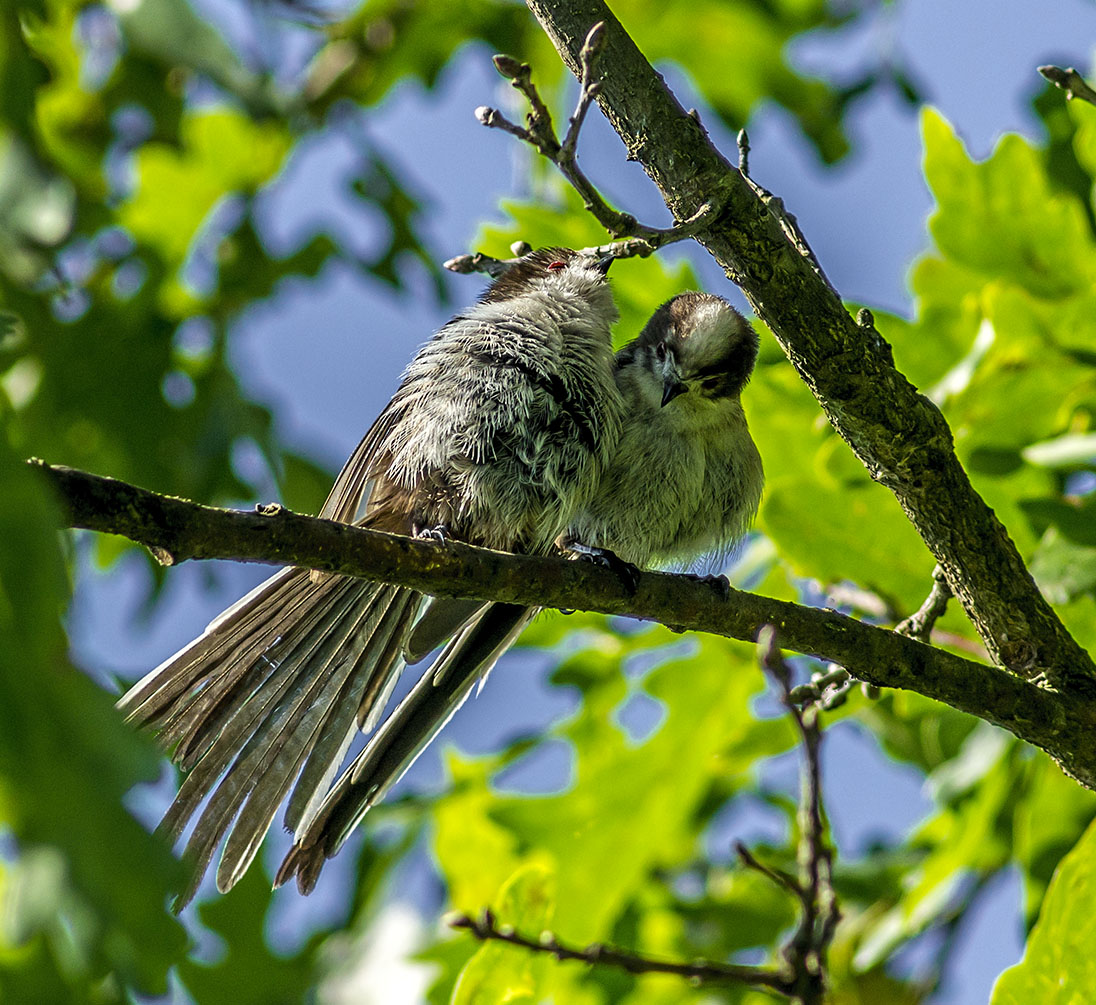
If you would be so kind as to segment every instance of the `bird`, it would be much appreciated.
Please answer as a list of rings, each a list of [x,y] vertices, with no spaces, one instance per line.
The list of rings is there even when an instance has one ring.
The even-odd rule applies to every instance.
[[[218,890],[228,891],[248,868],[288,793],[285,827],[298,837],[309,832],[356,735],[376,729],[402,668],[448,640],[433,673],[452,667],[462,677],[482,680],[532,615],[524,606],[431,598],[406,588],[299,568],[286,567],[213,620],[203,634],[141,679],[117,703],[129,720],[158,734],[158,739],[185,774],[159,829],[176,841],[196,815],[184,855],[192,865],[190,881],[175,902],[178,911],[192,898],[223,840],[216,876]],[[491,284],[477,303],[453,317],[417,353],[404,371],[398,389],[339,473],[319,516],[363,527],[529,554],[550,554],[578,510],[590,497],[619,437],[623,405],[613,374],[611,326],[619,317],[606,274],[613,258],[548,247],[522,257]]]
[[[754,328],[725,299],[703,292],[687,292],[671,298],[656,310],[637,338],[615,354],[615,378],[625,403],[625,428],[588,504],[580,509],[563,543],[605,549],[638,567],[685,568],[704,555],[725,556],[744,535],[759,508],[764,479],[762,462],[742,408],[741,395],[752,374],[760,345]]]
[[[758,337],[750,324],[724,299],[707,293],[683,292],[656,309],[638,337],[615,354],[615,381],[623,403],[623,429],[601,472],[596,490],[577,511],[559,544],[580,555],[606,556],[639,566],[685,566],[706,554],[728,552],[744,535],[759,506],[763,485],[763,465],[742,409],[741,394],[752,373],[758,353]],[[299,831],[275,878],[276,887],[296,876],[301,892],[310,891],[325,860],[334,855],[368,810],[383,798],[481,681],[474,657],[462,665],[449,648],[409,692],[328,794],[308,826]],[[481,624],[466,629],[457,643],[478,658],[494,659],[516,639],[516,632],[501,642],[497,633],[486,632]],[[510,623],[523,627],[536,611],[524,608],[524,617]]]

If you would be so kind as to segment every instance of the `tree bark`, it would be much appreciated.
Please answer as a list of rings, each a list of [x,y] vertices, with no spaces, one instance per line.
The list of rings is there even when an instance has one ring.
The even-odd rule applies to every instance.
[[[854,676],[877,686],[913,690],[1005,728],[1046,751],[1083,784],[1096,790],[1096,706],[1077,702],[996,669],[832,611],[780,601],[733,589],[728,591],[679,575],[643,572],[633,592],[613,571],[586,562],[508,554],[451,542],[445,544],[391,535],[292,513],[277,505],[250,513],[217,509],[150,492],[117,480],[38,463],[58,495],[70,526],[123,535],[149,548],[166,565],[190,559],[220,559],[301,566],[406,586],[432,594],[612,614],[659,622],[677,630],[697,630],[753,643],[766,625],[774,625],[780,646],[842,664]]]

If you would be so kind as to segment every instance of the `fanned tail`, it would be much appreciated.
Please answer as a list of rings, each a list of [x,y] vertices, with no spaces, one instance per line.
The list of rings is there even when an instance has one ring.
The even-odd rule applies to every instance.
[[[131,720],[159,730],[161,742],[188,773],[160,828],[177,838],[208,796],[185,852],[194,865],[192,881],[176,903],[177,910],[191,899],[223,838],[229,834],[217,873],[218,888],[225,891],[235,884],[251,862],[285,795],[293,788],[285,823],[292,830],[318,807],[358,730],[374,728],[402,668],[402,645],[420,605],[421,595],[401,588],[338,576],[312,577],[308,570],[281,570],[213,622],[203,635],[136,684],[118,703]]]
[[[477,683],[483,681],[499,657],[513,644],[536,610],[509,604],[493,604],[449,642],[435,664],[413,688],[329,792],[310,819],[303,820],[292,847],[277,873],[274,886],[280,886],[295,876],[302,894],[312,890],[325,861],[334,855],[371,806],[383,798],[468,697]]]

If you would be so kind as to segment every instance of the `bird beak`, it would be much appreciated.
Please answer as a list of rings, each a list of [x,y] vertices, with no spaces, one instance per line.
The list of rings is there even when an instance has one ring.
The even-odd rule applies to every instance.
[[[688,385],[679,379],[676,374],[671,372],[666,374],[664,381],[664,390],[660,406],[664,407],[675,398],[689,390]]]
[[[615,260],[615,256],[611,255],[605,255],[597,261],[596,268],[604,275],[606,275],[610,267]]]

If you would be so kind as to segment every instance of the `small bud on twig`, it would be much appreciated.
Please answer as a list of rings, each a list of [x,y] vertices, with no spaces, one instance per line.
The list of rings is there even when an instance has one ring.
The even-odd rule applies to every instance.
[[[497,54],[491,58],[500,75],[512,80],[516,79],[528,72],[529,67],[513,57],[505,54]]]
[[[605,22],[599,20],[589,31],[584,42],[580,55],[585,60],[592,60],[601,54],[604,50],[606,42],[606,29]]]

